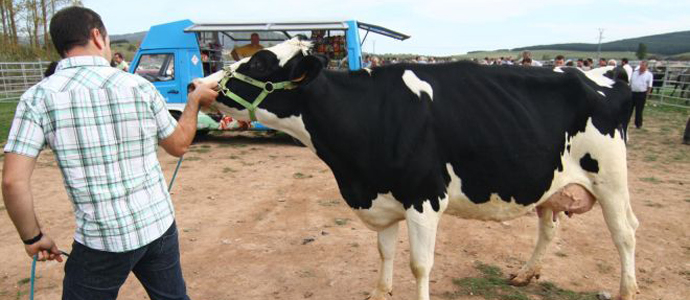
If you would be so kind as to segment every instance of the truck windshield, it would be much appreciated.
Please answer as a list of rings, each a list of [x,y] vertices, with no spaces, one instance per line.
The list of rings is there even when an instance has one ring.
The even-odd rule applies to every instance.
[[[134,73],[152,82],[167,81],[173,81],[175,76],[174,67],[174,54],[170,53],[164,53],[160,54],[146,54],[142,55],[139,63]]]

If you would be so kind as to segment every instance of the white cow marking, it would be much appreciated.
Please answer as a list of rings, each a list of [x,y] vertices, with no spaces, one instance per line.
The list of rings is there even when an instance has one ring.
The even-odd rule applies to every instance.
[[[598,91],[598,93],[605,97],[606,97],[605,93],[601,91]]]
[[[421,92],[426,93],[430,98],[433,102],[433,89],[429,83],[420,79],[410,70],[406,70],[403,74],[402,78],[407,87],[421,99]]]
[[[602,67],[590,70],[591,71],[582,71],[587,77],[598,85],[603,87],[612,88],[612,86],[615,82],[610,78],[603,76],[606,72],[614,68],[611,66],[605,66],[607,67]]]
[[[292,39],[267,49],[275,54],[279,61],[279,66],[282,67],[291,59],[296,55],[301,52],[304,56],[308,56],[308,52],[312,45],[312,43],[308,41],[301,41],[297,38],[292,38]]]
[[[560,73],[564,73],[564,72],[560,67],[556,67],[552,70],[555,72]]]

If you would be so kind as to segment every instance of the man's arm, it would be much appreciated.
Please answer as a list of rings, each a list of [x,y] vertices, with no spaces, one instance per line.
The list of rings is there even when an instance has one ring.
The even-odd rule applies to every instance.
[[[168,154],[179,157],[185,154],[193,140],[196,133],[198,112],[200,107],[210,105],[216,98],[219,94],[214,90],[219,86],[217,82],[198,83],[194,81],[194,90],[188,96],[188,100],[184,110],[178,121],[178,125],[170,136],[160,141],[160,144]]]
[[[231,51],[231,55],[235,61],[239,61],[240,59],[236,51],[236,49],[234,49]]]
[[[22,241],[33,239],[41,234],[41,230],[34,212],[33,201],[33,197],[30,187],[30,179],[36,163],[36,158],[26,156],[13,153],[6,153],[3,167],[2,190],[3,198],[7,211],[19,234]],[[25,249],[30,258],[34,255],[38,254],[40,260],[50,259],[48,260],[56,259],[61,262],[60,252],[51,238],[44,234],[39,240],[30,245],[25,245]]]

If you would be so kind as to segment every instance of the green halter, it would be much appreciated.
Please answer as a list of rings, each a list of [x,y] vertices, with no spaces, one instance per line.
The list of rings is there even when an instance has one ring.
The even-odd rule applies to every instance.
[[[285,89],[294,89],[298,85],[290,81],[286,81],[275,83],[269,81],[265,82],[262,82],[247,76],[240,73],[225,70],[229,75],[222,78],[219,84],[221,91],[225,96],[233,100],[243,106],[249,111],[250,119],[253,121],[257,121],[255,114],[256,109],[265,98],[269,94],[276,90]],[[229,90],[226,85],[231,78],[236,78],[236,79],[252,85],[263,90],[255,99],[252,104],[250,103],[238,95]]]

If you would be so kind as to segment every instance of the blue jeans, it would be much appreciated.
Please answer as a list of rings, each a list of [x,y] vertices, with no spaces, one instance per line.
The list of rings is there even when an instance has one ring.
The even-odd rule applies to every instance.
[[[175,221],[170,228],[159,238],[139,249],[121,253],[104,252],[88,248],[75,241],[70,255],[65,264],[65,276],[63,282],[63,300],[99,300],[116,299],[120,287],[132,271],[144,287],[150,298],[154,300],[189,299],[181,269],[180,260],[178,234]]]

